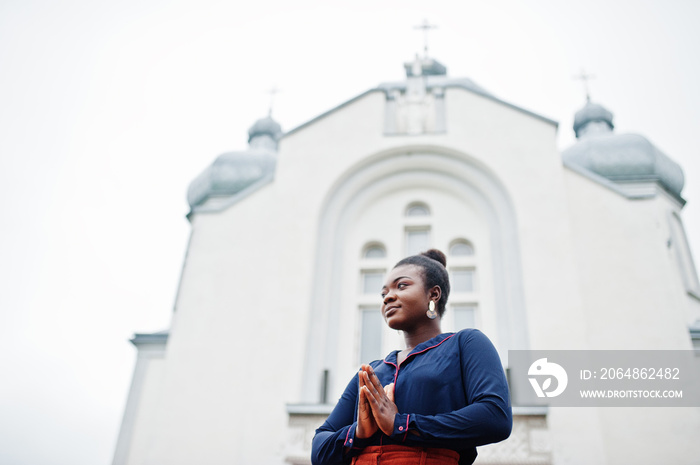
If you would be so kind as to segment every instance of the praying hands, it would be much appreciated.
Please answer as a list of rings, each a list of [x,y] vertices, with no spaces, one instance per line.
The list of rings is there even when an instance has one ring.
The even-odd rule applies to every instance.
[[[395,414],[399,413],[394,401],[394,384],[382,385],[371,366],[364,364],[361,368],[359,375],[359,403],[356,434],[357,438],[368,438],[375,434],[380,429],[384,434],[389,435],[393,434]]]

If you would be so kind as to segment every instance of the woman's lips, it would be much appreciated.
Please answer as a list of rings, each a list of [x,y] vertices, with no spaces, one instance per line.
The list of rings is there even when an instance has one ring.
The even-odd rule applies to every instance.
[[[385,318],[387,318],[397,311],[399,308],[399,306],[390,306],[385,312]]]

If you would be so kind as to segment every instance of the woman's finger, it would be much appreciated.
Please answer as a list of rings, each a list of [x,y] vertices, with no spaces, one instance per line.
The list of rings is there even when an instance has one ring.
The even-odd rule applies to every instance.
[[[376,392],[377,397],[380,399],[386,399],[386,393],[384,390],[384,386],[382,386],[382,383],[376,373],[373,370],[368,373],[368,378],[369,382],[372,386]]]
[[[358,402],[358,412],[356,434],[358,438],[367,438],[373,435],[378,429],[378,425],[377,425],[373,415],[368,401],[368,397],[366,392],[367,388],[364,386],[359,389]]]
[[[368,386],[364,386],[362,389],[365,395],[365,397],[369,403],[370,404],[370,408],[377,408],[379,405],[379,401],[380,401],[375,394]]]
[[[365,392],[365,397],[370,404],[370,407],[373,411],[377,409],[383,409],[387,404],[391,404],[393,403],[387,395],[383,387],[379,390],[375,389],[373,385],[369,384],[370,385],[366,385],[361,389]]]
[[[359,411],[361,415],[367,415],[369,414],[368,409],[368,400],[364,388],[360,388],[359,403]]]
[[[377,390],[376,387],[368,373],[363,371],[361,374],[362,380],[363,378],[364,385],[374,393]]]
[[[380,380],[374,371],[370,366],[367,366],[368,370],[365,370],[369,383],[373,387],[377,394],[380,398],[384,397],[385,392]]]

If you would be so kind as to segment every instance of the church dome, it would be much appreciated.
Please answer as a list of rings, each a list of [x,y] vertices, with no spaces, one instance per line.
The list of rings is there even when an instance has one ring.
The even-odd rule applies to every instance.
[[[684,176],[681,167],[644,137],[636,134],[617,134],[613,132],[612,113],[600,105],[587,102],[583,109],[576,113],[574,127],[578,140],[575,144],[562,152],[563,161],[578,166],[614,182],[657,181],[669,192],[679,197],[684,185]]]
[[[282,134],[281,126],[269,116],[257,121],[249,130],[249,150],[224,153],[216,158],[214,162],[192,181],[188,189],[187,198],[189,205],[193,209],[212,199],[225,200],[244,191],[255,184],[271,178],[275,171],[277,156],[277,141]]]
[[[614,127],[613,122],[613,114],[603,106],[592,102],[589,100],[583,108],[576,112],[574,120],[574,125],[573,127],[577,137],[581,136],[579,133],[582,128],[587,126],[591,123],[605,123],[611,131]]]
[[[256,121],[251,127],[248,132],[249,136],[249,142],[251,142],[256,136],[267,135],[276,141],[282,134],[281,126],[269,116],[269,115]]]

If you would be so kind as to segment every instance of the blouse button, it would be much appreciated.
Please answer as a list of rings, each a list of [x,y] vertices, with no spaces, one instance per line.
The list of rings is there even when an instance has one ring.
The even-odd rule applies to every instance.
[[[403,426],[399,426],[399,431],[403,431],[404,427]]]

